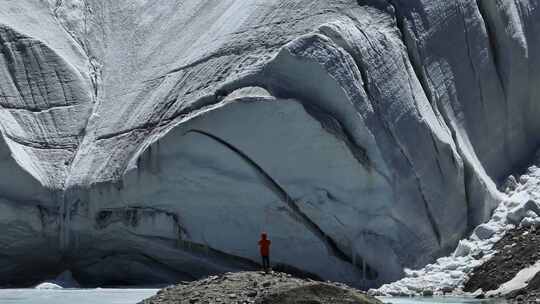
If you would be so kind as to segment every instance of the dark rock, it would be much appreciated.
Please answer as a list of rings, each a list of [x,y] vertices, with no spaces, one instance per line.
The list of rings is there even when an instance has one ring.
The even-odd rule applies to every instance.
[[[539,232],[530,230],[526,228],[520,228],[507,232],[502,239],[495,244],[494,248],[497,252],[493,257],[482,265],[473,270],[470,275],[469,280],[465,283],[464,290],[468,292],[473,292],[481,288],[485,292],[496,289],[502,284],[510,280],[523,268],[536,263],[540,246]]]
[[[266,274],[242,272],[227,275],[227,281],[222,278],[209,280],[209,279],[191,283],[187,286],[179,285],[173,288],[164,289],[155,296],[142,302],[144,304],[163,304],[176,303],[180,304],[217,303],[229,304],[246,303],[268,304],[311,303],[316,304],[320,303],[347,304],[382,304],[382,302],[359,291],[342,284],[313,282],[307,282],[301,279],[278,273]],[[267,285],[265,289],[259,293],[251,288],[256,281],[261,286]]]
[[[449,294],[453,292],[455,290],[451,287],[443,287],[441,290],[442,293],[445,294]]]
[[[336,287],[332,285],[321,283],[309,285],[294,288],[283,292],[273,293],[263,298],[256,303],[265,304],[275,304],[298,303],[323,304],[331,303],[336,304],[344,303],[357,304],[371,304],[380,303],[379,301],[362,294],[356,293]]]
[[[481,250],[480,252],[474,255],[473,254],[473,258],[478,260],[482,258],[484,255],[484,254]]]

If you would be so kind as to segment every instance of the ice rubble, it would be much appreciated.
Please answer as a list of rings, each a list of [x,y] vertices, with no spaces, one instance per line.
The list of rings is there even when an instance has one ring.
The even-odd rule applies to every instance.
[[[64,288],[59,285],[54,283],[46,282],[44,283],[42,283],[36,286],[35,289],[50,290],[59,290]]]
[[[26,0],[0,0],[0,231],[0,284],[33,284],[69,269],[82,284],[150,284],[192,279],[212,273],[257,268],[256,231],[267,230],[274,240],[273,260],[280,269],[304,273],[367,288],[402,278],[404,268],[419,268],[454,249],[458,241],[489,217],[502,198],[495,183],[529,160],[540,142],[539,99],[540,36],[538,0],[501,1],[365,0],[314,1],[310,0],[188,0],[184,1],[78,0],[52,1]],[[491,235],[489,224],[476,230],[483,238]]]
[[[439,294],[450,292],[458,295],[468,275],[473,269],[492,257],[494,253],[493,245],[502,238],[506,231],[514,228],[518,225],[525,226],[538,226],[540,222],[540,169],[536,164],[527,169],[526,173],[516,179],[512,174],[504,184],[502,189],[507,196],[494,212],[492,218],[486,223],[479,225],[474,231],[471,237],[460,241],[456,249],[452,255],[437,259],[436,263],[430,264],[419,270],[406,270],[406,277],[396,282],[384,285],[376,290],[370,290],[371,294],[386,295],[408,295]],[[538,265],[523,270],[515,279],[505,284],[498,291],[490,291],[489,295],[508,292],[515,289],[532,275],[536,274]]]
[[[71,271],[67,270],[62,273],[53,280],[50,280],[39,284],[34,288],[39,289],[58,289],[69,288],[73,289],[81,287],[79,283],[73,278],[73,273],[72,275]]]

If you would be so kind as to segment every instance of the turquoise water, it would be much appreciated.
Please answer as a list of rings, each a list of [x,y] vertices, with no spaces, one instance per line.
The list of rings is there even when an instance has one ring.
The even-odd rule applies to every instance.
[[[389,303],[394,304],[506,304],[507,302],[503,299],[484,299],[480,300],[469,297],[408,297],[410,298],[402,297],[378,297],[382,302],[389,304]]]
[[[0,304],[135,304],[156,294],[157,289],[85,289],[75,290],[77,289],[53,290],[23,289],[0,289]]]

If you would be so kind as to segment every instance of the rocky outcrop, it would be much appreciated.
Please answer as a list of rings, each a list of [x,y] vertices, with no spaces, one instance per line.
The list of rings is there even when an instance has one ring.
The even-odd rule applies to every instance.
[[[539,233],[535,229],[531,230],[530,227],[523,227],[511,231],[502,238],[495,246],[497,253],[484,264],[476,268],[470,276],[465,285],[465,291],[470,292],[474,292],[480,289],[484,292],[495,290],[505,283],[514,278],[519,271],[535,264],[539,257],[537,251],[540,240]]]
[[[302,280],[283,273],[272,272],[268,274],[256,272],[241,272],[239,273],[230,273],[220,276],[213,276],[190,283],[185,283],[160,290],[156,296],[145,300],[140,304],[192,303],[256,303],[260,304],[319,303],[379,304],[383,302],[342,284],[316,282],[311,280]]]
[[[452,250],[460,239],[488,217],[501,198],[495,186],[500,179],[532,157],[538,142],[539,13],[537,0],[464,1],[392,0],[291,1],[285,0],[169,1],[65,0],[61,1],[3,0],[0,9],[0,187],[0,226],[7,228],[1,237],[0,284],[24,284],[71,270],[78,281],[88,285],[164,283],[197,278],[212,273],[257,267],[256,239],[260,230],[267,230],[273,239],[272,260],[279,266],[368,289],[402,277],[404,267],[417,268]],[[38,258],[43,266],[38,273],[29,261]]]
[[[537,219],[536,225],[526,226],[527,222],[523,222],[522,226],[508,232],[495,246],[497,251],[487,262],[476,268],[465,285],[465,291],[474,292],[479,298],[490,297],[497,297],[504,298],[511,303],[526,303],[535,301],[540,293],[540,269],[539,256],[537,251],[540,241]]]

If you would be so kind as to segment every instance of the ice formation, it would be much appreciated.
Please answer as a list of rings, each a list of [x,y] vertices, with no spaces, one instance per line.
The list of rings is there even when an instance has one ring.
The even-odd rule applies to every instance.
[[[300,0],[188,0],[184,1],[116,0],[0,0],[0,284],[24,284],[55,276],[69,268],[81,284],[149,284],[191,279],[211,273],[258,267],[256,244],[259,231],[267,230],[273,240],[272,260],[279,269],[302,272],[368,289],[403,277],[405,268],[419,268],[448,253],[478,225],[487,220],[504,196],[496,189],[497,182],[530,160],[538,145],[540,130],[540,13],[538,0],[350,0],[328,1]],[[489,229],[480,232],[487,238]]]
[[[502,203],[496,208],[491,219],[486,223],[479,225],[473,232],[470,238],[460,241],[455,251],[450,256],[437,259],[436,263],[430,264],[420,270],[406,270],[406,277],[396,282],[384,285],[377,289],[369,290],[373,295],[414,296],[426,294],[442,294],[449,292],[460,294],[469,274],[478,266],[491,258],[495,253],[493,247],[502,237],[508,231],[518,226],[540,226],[540,167],[540,158],[537,158],[536,164],[528,168],[517,180],[512,174],[503,185],[502,190],[506,195]],[[508,282],[495,291],[490,291],[488,295],[504,294],[523,287],[524,282],[537,273],[540,266],[535,265],[524,269],[512,280]]]

